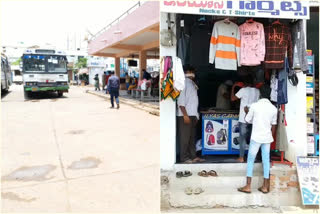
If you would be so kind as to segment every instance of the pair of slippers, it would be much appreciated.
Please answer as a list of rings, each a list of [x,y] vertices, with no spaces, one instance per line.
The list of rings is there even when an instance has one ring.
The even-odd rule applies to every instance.
[[[203,192],[205,191],[201,188],[199,187],[197,187],[197,188],[193,190],[191,187],[188,187],[184,190],[185,194],[189,195],[193,194],[198,195],[202,193]]]
[[[239,190],[237,191],[250,194],[251,192],[252,191],[248,191],[244,189],[246,188],[242,187],[237,189]],[[262,189],[264,188],[260,187],[259,186],[258,190],[263,193],[265,194],[269,193],[269,189],[266,191]]]
[[[202,170],[201,172],[198,172],[198,175],[203,177],[214,176],[212,177],[217,177],[218,176],[216,171],[215,170],[211,170],[207,172],[206,170]]]
[[[177,173],[176,171],[176,176],[177,178],[186,177],[192,176],[192,173],[190,171],[186,171],[182,172],[183,171],[178,171]]]

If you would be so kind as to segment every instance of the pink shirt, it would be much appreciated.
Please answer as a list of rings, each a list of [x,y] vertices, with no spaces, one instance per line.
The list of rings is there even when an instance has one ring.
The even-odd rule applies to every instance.
[[[240,47],[241,45],[240,51],[241,49],[240,58],[240,64],[246,66],[253,66],[260,65],[262,60],[263,61],[264,61],[265,55],[265,40],[264,29],[263,24],[256,22],[251,23],[247,22],[246,22],[239,27],[241,43]]]

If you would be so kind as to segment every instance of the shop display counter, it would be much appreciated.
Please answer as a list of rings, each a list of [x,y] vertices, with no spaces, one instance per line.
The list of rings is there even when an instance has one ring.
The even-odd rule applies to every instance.
[[[239,154],[239,130],[238,119],[239,117],[238,110],[233,111],[231,110],[223,110],[225,111],[217,110],[207,110],[205,111],[201,111],[202,129],[202,155],[210,155]],[[246,145],[246,150],[248,149],[248,145]]]

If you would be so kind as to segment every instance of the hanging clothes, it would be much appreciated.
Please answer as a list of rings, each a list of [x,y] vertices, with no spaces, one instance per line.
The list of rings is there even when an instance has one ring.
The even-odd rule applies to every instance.
[[[279,110],[278,121],[277,132],[276,145],[276,149],[280,151],[284,151],[284,152],[288,150],[288,141],[286,129],[285,118],[285,114],[283,110]]]
[[[292,28],[292,41],[294,53],[293,56],[294,54],[293,60],[294,60],[293,64],[293,68],[300,68],[305,74],[308,70],[308,66],[306,49],[305,44],[305,34],[304,30],[303,21],[301,20],[297,20],[299,21],[294,22]]]
[[[161,100],[166,99],[170,97],[175,101],[179,96],[180,95],[180,91],[175,88],[176,87],[182,90],[184,89],[184,79],[182,83],[181,80],[182,82],[181,72],[183,72],[182,64],[180,59],[176,57],[175,56],[174,61],[171,56],[167,56],[162,60],[164,60],[163,67],[164,65],[163,74],[164,72],[164,77],[161,88]],[[174,83],[174,79],[177,81],[175,85]],[[174,74],[174,73],[176,69],[177,73],[178,74]],[[177,65],[174,67],[173,63]]]
[[[209,60],[211,64],[215,63],[215,68],[225,70],[237,70],[237,66],[240,66],[240,36],[239,27],[234,23],[230,21],[226,22],[227,21],[223,20],[215,23],[213,29],[210,43]]]
[[[173,81],[174,85],[173,85],[176,90],[181,91],[184,89],[185,85],[185,76],[182,64],[182,60],[178,57],[174,57],[173,60],[173,71],[172,69],[173,75]]]
[[[182,65],[188,64],[187,63],[187,54],[189,50],[190,36],[186,34],[182,31],[181,34],[181,36],[178,42],[178,49],[177,54],[180,59],[181,59]]]
[[[278,80],[276,76],[276,70],[273,70],[272,73],[270,81],[271,94],[270,95],[270,100],[277,103],[278,95]]]
[[[198,23],[192,27],[192,33],[190,36],[190,41],[189,50],[186,57],[186,64],[189,64],[195,67],[197,67],[208,64],[208,60],[209,50],[208,44],[210,43],[211,34],[211,30],[209,24],[205,23],[206,24],[200,24]],[[192,53],[192,57],[190,56]]]
[[[263,24],[262,24],[258,22],[245,22],[244,24],[240,25],[239,29],[240,33],[241,44],[240,53],[240,63],[241,65],[250,66],[255,66],[260,65],[263,60],[264,62],[265,54],[265,37]]]
[[[285,60],[285,67],[282,69],[278,71],[278,87],[277,100],[277,104],[286,104],[288,103],[287,90],[287,85],[288,73],[289,67],[287,57]]]
[[[293,65],[293,61],[291,33],[290,29],[286,26],[280,23],[281,24],[272,24],[266,27],[265,28],[266,53],[265,62],[265,68],[270,69],[281,69],[285,67],[285,59],[286,53],[288,58],[290,67],[291,69]]]

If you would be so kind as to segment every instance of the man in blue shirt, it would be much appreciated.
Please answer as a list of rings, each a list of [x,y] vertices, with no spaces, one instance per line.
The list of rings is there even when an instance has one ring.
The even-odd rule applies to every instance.
[[[111,74],[110,78],[108,80],[108,87],[107,91],[110,93],[111,101],[111,107],[109,108],[114,108],[114,98],[116,99],[117,107],[118,110],[120,108],[119,103],[119,94],[120,84],[120,80],[115,74],[114,76],[114,71],[112,71]]]

